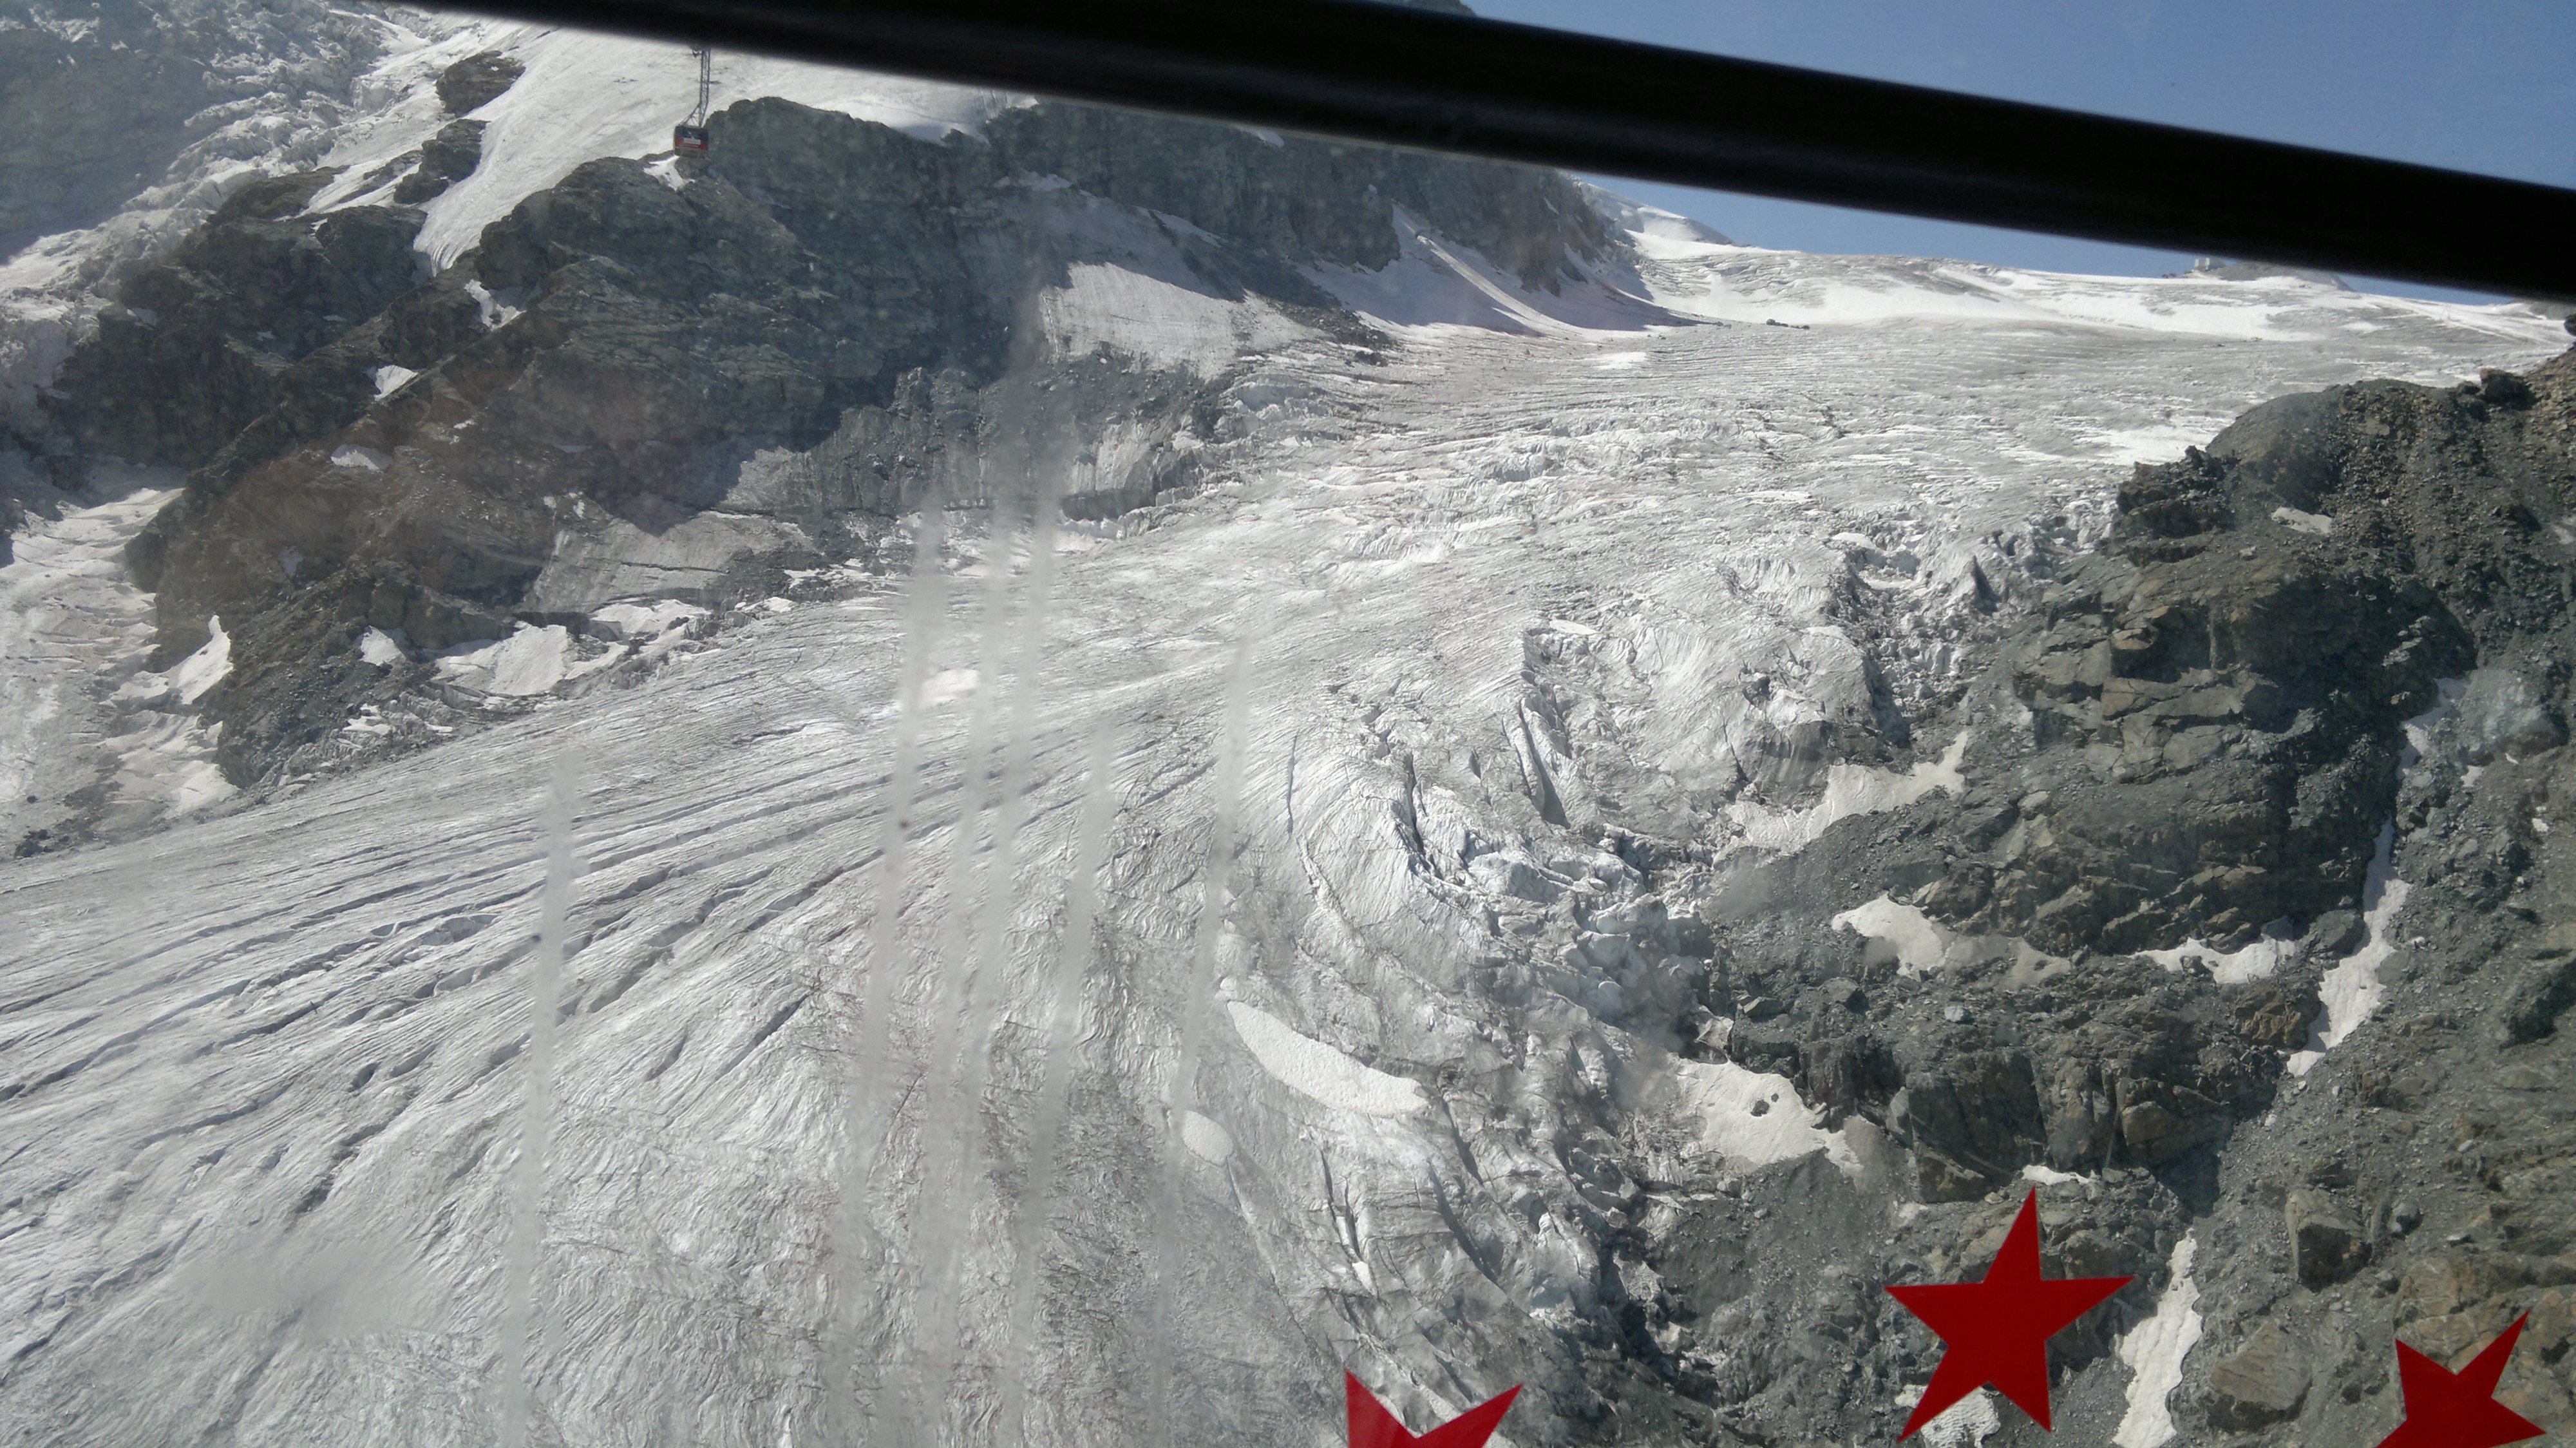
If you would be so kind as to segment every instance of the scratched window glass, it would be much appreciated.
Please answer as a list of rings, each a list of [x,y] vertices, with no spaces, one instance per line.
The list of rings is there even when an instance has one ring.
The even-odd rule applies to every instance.
[[[122,0],[0,14],[0,615],[0,1422],[30,1444],[1187,1445],[1439,1447],[2033,1441],[2325,1443],[2572,1427],[2569,1007],[2576,1006],[2576,775],[2570,772],[2576,392],[2564,303],[2408,293],[2236,259],[2024,252],[1963,232],[1837,245],[1745,200],[447,13],[283,0]]]

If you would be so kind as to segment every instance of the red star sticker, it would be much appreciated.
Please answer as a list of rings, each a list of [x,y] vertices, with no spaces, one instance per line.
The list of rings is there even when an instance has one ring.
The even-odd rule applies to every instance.
[[[2396,1345],[2406,1419],[2378,1448],[2492,1448],[2544,1435],[2542,1429],[2494,1400],[2493,1396],[2528,1315],[2517,1320],[2456,1375],[2400,1340]]]
[[[2051,1424],[2046,1342],[2133,1280],[2129,1277],[2043,1279],[2035,1189],[2028,1195],[2001,1248],[1980,1283],[1890,1286],[1885,1289],[1944,1340],[1947,1350],[1900,1436],[1906,1438],[1984,1385],[1992,1386],[2047,1430]]]
[[[1406,1430],[1401,1421],[1352,1375],[1345,1371],[1349,1448],[1476,1448],[1483,1448],[1521,1389],[1518,1385],[1417,1437]]]

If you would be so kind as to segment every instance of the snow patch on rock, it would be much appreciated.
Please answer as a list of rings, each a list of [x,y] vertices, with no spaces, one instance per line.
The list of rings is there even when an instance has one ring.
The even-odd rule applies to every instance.
[[[2304,1077],[2324,1055],[2376,1012],[2386,993],[2378,973],[2396,951],[2395,920],[2414,888],[2394,874],[2395,824],[2383,826],[2366,877],[2363,904],[2365,943],[2326,972],[2318,986],[2323,1010],[2312,1028],[2308,1047],[2292,1055],[2284,1065],[2291,1075]],[[2436,745],[2436,733],[2472,691],[2473,677],[2438,680],[2439,699],[2431,709],[2402,723],[2406,743],[2399,755],[2401,782],[2423,767]],[[2477,769],[2465,771],[2463,785],[2474,787]]]
[[[1400,256],[1377,271],[1334,265],[1310,267],[1306,275],[1351,310],[1381,325],[1401,330],[1465,328],[1528,335],[1575,337],[1606,331],[1628,333],[1686,321],[1600,277],[1551,292],[1525,287],[1519,279],[1472,249],[1435,235],[1400,206],[1394,210]]]
[[[565,678],[574,660],[570,632],[561,625],[538,626],[521,624],[508,639],[487,643],[461,645],[440,655],[436,666],[442,678],[479,692],[508,697],[527,697],[548,693]]]
[[[2395,876],[2393,866],[2394,826],[2384,826],[2368,871],[2363,904],[2363,918],[2367,933],[2364,945],[2326,972],[2318,985],[2323,1011],[2312,1031],[2309,1047],[2292,1055],[2285,1065],[2293,1076],[2306,1076],[2326,1051],[2341,1043],[2377,1010],[2386,993],[2378,972],[2395,951],[2394,923],[2413,887]]]
[[[2197,1244],[2188,1234],[2174,1247],[2170,1261],[2171,1277],[2152,1317],[2117,1340],[2116,1353],[2133,1374],[2126,1393],[2126,1409],[2113,1439],[2118,1448],[2160,1448],[2179,1435],[2168,1408],[2168,1396],[2181,1385],[2184,1360],[2200,1338],[2203,1319],[2196,1309],[2199,1293],[2191,1274]]]
[[[2171,973],[2180,973],[2192,966],[2201,966],[2219,985],[2240,985],[2269,978],[2301,953],[2293,922],[2286,917],[2267,924],[2258,938],[2233,952],[2221,952],[2195,936],[2174,949],[2139,952]]]
[[[1679,1106],[1686,1118],[1697,1123],[1702,1147],[1750,1169],[1823,1151],[1845,1175],[1858,1176],[1861,1164],[1842,1133],[1822,1128],[1823,1111],[1801,1099],[1792,1080],[1778,1074],[1756,1072],[1732,1062],[1679,1061],[1673,1067]]]
[[[1829,923],[1837,929],[1848,930],[1886,945],[1894,951],[1902,974],[1915,977],[1942,966],[1956,935],[1911,906],[1900,904],[1884,893],[1863,905],[1836,914]]]
[[[1244,355],[1287,345],[1307,331],[1264,303],[1237,304],[1132,266],[1082,262],[1068,266],[1066,286],[1048,290],[1041,299],[1042,319],[1049,333],[1076,355],[1104,348],[1213,378]]]
[[[2082,1174],[2059,1171],[2038,1163],[2024,1165],[2021,1172],[2022,1179],[2036,1186],[2049,1186],[2088,1182],[2093,1179]]]
[[[1831,926],[1852,931],[1893,955],[1902,976],[1917,977],[1935,970],[2009,959],[2012,963],[2004,984],[2011,988],[2025,986],[2072,965],[2067,959],[2042,952],[2018,937],[1995,935],[1969,936],[1942,926],[1915,907],[1896,901],[1884,893],[1870,901],[1831,917]]]
[[[1975,1448],[2001,1429],[2002,1423],[1991,1392],[1981,1387],[1923,1426],[1919,1434],[1928,1448]],[[1910,1385],[1898,1395],[1897,1406],[1909,1409],[1921,1401],[1925,1389],[1920,1385]]]
[[[408,657],[407,652],[397,640],[380,628],[370,626],[358,640],[358,652],[364,662],[382,668],[391,668],[403,663]]]
[[[527,70],[511,88],[473,113],[487,123],[480,166],[431,202],[417,245],[442,269],[478,240],[483,229],[530,195],[554,185],[585,161],[603,157],[647,158],[671,149],[671,128],[696,97],[696,63],[684,46],[574,31],[494,25],[482,39],[525,63]],[[715,58],[713,111],[746,99],[772,96],[886,125],[932,141],[954,130],[978,131],[987,119],[1018,102],[1006,94],[720,50]],[[386,134],[367,154],[333,158],[361,173],[421,143],[444,117],[427,117],[421,132]]]
[[[1730,808],[1745,845],[1789,854],[1805,847],[1836,822],[1852,816],[1904,808],[1937,789],[1955,795],[1965,789],[1961,768],[1970,733],[1962,730],[1938,761],[1920,762],[1904,774],[1845,762],[1831,765],[1822,798],[1804,809],[1779,810],[1754,801],[1738,801]]]
[[[218,616],[210,616],[207,623],[210,636],[207,642],[183,660],[170,672],[169,683],[178,703],[193,706],[230,674],[231,641]]]

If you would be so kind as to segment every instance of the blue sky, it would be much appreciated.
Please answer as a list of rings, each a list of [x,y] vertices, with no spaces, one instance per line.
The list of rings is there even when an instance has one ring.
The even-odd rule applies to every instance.
[[[2433,164],[2576,187],[2576,0],[1962,0],[1469,0],[1483,16]],[[2190,265],[2187,255],[1601,178],[1635,198],[1693,216],[1746,243],[1814,251],[1925,254],[2061,270],[2158,275]],[[2466,295],[2354,278],[2356,284],[2417,295]]]

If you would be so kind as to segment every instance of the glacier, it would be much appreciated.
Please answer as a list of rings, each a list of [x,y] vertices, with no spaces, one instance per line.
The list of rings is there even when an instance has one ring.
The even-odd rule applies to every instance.
[[[1041,526],[963,505],[905,519],[910,575],[852,572],[840,593],[711,609],[636,589],[611,621],[651,667],[593,688],[561,624],[453,651],[441,671],[528,709],[368,768],[237,795],[178,710],[221,656],[145,671],[144,597],[112,561],[174,479],[28,525],[0,576],[0,823],[14,840],[58,779],[133,780],[113,839],[0,868],[0,1442],[645,1443],[1330,1441],[1346,1364],[1417,1422],[1530,1383],[1499,1443],[1587,1441],[1608,1432],[1585,1321],[1656,1292],[1634,1242],[1694,1210],[1829,1199],[1885,1223],[1908,1209],[1886,1133],[1760,1069],[1698,1058],[1634,1007],[1689,959],[1631,957],[1689,898],[1935,792],[2028,720],[1989,716],[1865,763],[1825,757],[1817,739],[1955,701],[1979,620],[2031,607],[2053,569],[2102,541],[2129,466],[2175,456],[2267,398],[2371,375],[2446,386],[2563,349],[2555,316],[2346,292],[2305,279],[2063,277],[1946,261],[1775,253],[1606,204],[1627,250],[1551,291],[1449,239],[1408,229],[1388,267],[1313,278],[1393,342],[1372,354],[1253,300],[1221,304],[1138,261],[1072,268],[1040,316],[1055,343],[1225,378],[1225,480],[1087,525],[1048,512],[1084,464],[1040,461]],[[494,110],[485,168],[432,203],[420,245],[435,264],[584,159],[658,151],[684,60],[673,48],[392,12],[394,33],[327,153],[353,180],[436,130],[426,80],[467,53],[514,47],[530,70]],[[719,63],[723,99],[778,95],[933,136],[977,127],[1015,98],[738,58]],[[2174,1287],[2117,1353],[2143,1386],[2119,1441],[2157,1442],[2197,1328],[2190,1239],[2170,1247]],[[59,237],[13,261],[16,337],[77,321]],[[1897,947],[1912,975],[1948,946],[1882,892],[1831,903]],[[1982,1443],[1997,1420],[1983,1400],[1941,1431]]]
[[[1422,327],[1382,370],[1309,346],[1267,364],[1313,403],[1263,423],[1257,481],[1165,507],[1150,529],[1061,551],[1039,668],[1010,683],[1037,700],[982,1121],[985,1175],[952,1200],[908,1204],[943,1149],[903,1103],[873,1193],[871,1369],[895,1371],[927,1294],[902,1246],[932,1212],[957,1218],[964,1364],[945,1410],[956,1433],[1015,1437],[990,1419],[1013,1254],[1008,1234],[1092,729],[1114,729],[1117,817],[1047,1252],[1028,1432],[1069,1442],[1134,1424],[1148,1207],[1207,843],[1218,684],[1237,641],[1254,643],[1239,855],[1224,965],[1233,1029],[1209,1036],[1196,1110],[1232,1150],[1184,1163],[1176,1375],[1184,1424],[1325,1422],[1332,1361],[1374,1358],[1436,1405],[1489,1392],[1454,1335],[1527,1337],[1546,1302],[1592,1293],[1591,1249],[1554,1212],[1512,1213],[1556,1169],[1534,1083],[1652,1058],[1574,1001],[1508,1006],[1489,991],[1487,908],[1473,882],[1410,839],[1433,758],[1477,837],[1590,848],[1528,807],[1510,741],[1530,635],[1578,620],[1627,753],[1576,746],[1641,808],[1688,794],[1709,754],[1849,683],[1794,659],[1863,566],[1838,535],[1917,554],[2096,515],[2141,432],[2206,430],[2251,399],[2369,367],[2438,377],[2496,357],[2497,317],[2323,294],[2287,281],[2234,301],[2271,339],[2028,319],[1872,318],[1805,330],[1688,327],[1555,337]],[[951,919],[974,908],[931,870],[906,883],[889,961],[868,954],[903,619],[895,593],[750,620],[630,690],[556,702],[521,721],[262,804],[3,873],[9,1137],[25,1145],[2,1164],[13,1421],[82,1423],[94,1442],[220,1436],[482,1442],[541,883],[540,800],[556,755],[584,762],[534,1350],[544,1434],[574,1442],[774,1442],[818,1411],[821,1290],[841,1138],[835,1085],[864,981],[884,970],[896,1001],[895,1074],[918,1080]],[[991,850],[961,700],[925,698],[915,854]],[[1893,580],[1931,672],[1949,599],[1918,576]],[[1732,721],[1712,698],[1757,672],[1785,680],[1768,716]],[[1000,672],[975,646],[967,598],[927,666]],[[2360,344],[2324,318],[2367,311],[2385,320]],[[1804,258],[1751,258],[1793,287]],[[2094,297],[2123,283],[2050,282]]]

